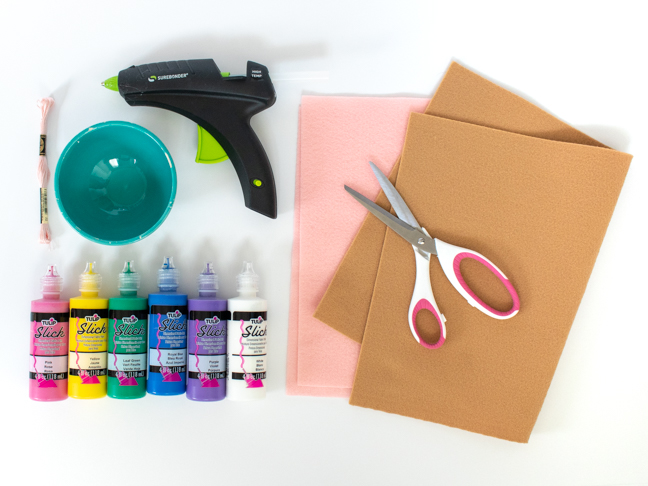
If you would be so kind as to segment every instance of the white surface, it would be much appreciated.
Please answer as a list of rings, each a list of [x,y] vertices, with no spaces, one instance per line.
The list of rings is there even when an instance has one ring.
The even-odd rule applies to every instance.
[[[0,423],[0,483],[5,484],[180,484],[360,484],[625,485],[648,484],[648,321],[643,303],[648,295],[645,252],[648,199],[646,49],[645,2],[489,1],[213,1],[5,2],[0,7],[0,31],[2,115],[0,120],[2,257],[6,258],[0,286],[4,316],[0,363],[4,382]],[[284,392],[298,106],[301,94],[406,95],[430,97],[452,58],[547,109],[607,145],[636,155],[551,387],[529,444],[520,445],[403,417],[349,406],[341,399],[287,397]],[[182,397],[151,397],[130,402],[109,399],[41,404],[27,400],[27,326],[30,300],[38,297],[38,280],[49,262],[57,263],[65,281],[64,295],[72,296],[86,259],[96,260],[104,279],[103,295],[113,294],[124,259],[135,259],[143,277],[143,292],[153,291],[155,271],[167,253],[181,270],[181,286],[192,291],[204,258],[213,259],[221,279],[221,296],[232,297],[242,259],[252,259],[261,278],[261,295],[269,301],[269,392],[266,401],[245,403],[193,403]],[[126,120],[143,125],[161,137],[175,159],[179,174],[176,204],[165,224],[146,240],[126,247],[108,248],[85,241],[64,222],[50,191],[50,219],[57,249],[50,251],[37,244],[38,212],[36,172],[38,128],[35,99],[52,94],[57,103],[49,121],[48,152],[51,169],[68,140],[89,125],[108,120]],[[130,107],[117,95],[98,84],[129,65],[155,61],[212,57],[223,70],[242,73],[249,58],[268,66],[272,78],[329,76],[327,80],[276,81],[278,103],[252,120],[271,160],[277,184],[279,217],[274,222],[245,209],[235,173],[229,162],[216,166],[195,165],[196,127],[191,121],[164,110]]]

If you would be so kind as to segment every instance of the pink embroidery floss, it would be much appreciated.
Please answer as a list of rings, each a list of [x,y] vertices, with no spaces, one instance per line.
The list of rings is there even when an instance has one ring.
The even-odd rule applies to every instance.
[[[40,129],[40,144],[38,170],[38,176],[40,187],[40,204],[41,212],[40,221],[41,225],[40,230],[40,244],[49,244],[51,241],[51,234],[48,220],[47,197],[47,188],[50,177],[50,173],[46,157],[46,143],[47,117],[50,109],[54,103],[54,99],[50,97],[41,99],[37,102],[37,106],[41,110]]]

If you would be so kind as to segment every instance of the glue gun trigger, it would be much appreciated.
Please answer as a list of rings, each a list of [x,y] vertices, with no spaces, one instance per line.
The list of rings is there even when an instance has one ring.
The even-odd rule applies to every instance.
[[[207,164],[213,164],[225,161],[229,159],[229,157],[225,151],[215,138],[206,130],[199,125],[197,125],[198,131],[198,141],[197,152],[195,161],[198,163]]]

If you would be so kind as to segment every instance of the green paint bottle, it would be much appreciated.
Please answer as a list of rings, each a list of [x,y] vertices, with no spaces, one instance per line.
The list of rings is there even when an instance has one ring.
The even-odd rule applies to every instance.
[[[147,299],[136,296],[140,285],[140,276],[134,269],[134,261],[127,261],[122,272],[119,276],[119,286],[120,296],[109,299],[108,360],[108,376],[107,393],[109,397],[121,399],[143,398],[146,394],[147,334],[148,305]]]

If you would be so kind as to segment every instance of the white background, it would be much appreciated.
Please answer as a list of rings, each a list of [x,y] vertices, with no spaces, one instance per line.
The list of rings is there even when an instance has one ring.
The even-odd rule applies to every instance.
[[[646,15],[643,1],[379,1],[125,1],[87,2],[3,0],[0,10],[0,197],[2,333],[1,357],[0,476],[1,484],[230,484],[373,484],[616,485],[648,484],[648,320],[646,313],[647,137]],[[430,96],[453,58],[528,99],[604,143],[635,156],[564,352],[529,444],[517,444],[394,415],[349,406],[343,399],[289,397],[284,394],[298,110],[301,94]],[[117,275],[125,259],[135,259],[143,278],[142,293],[153,292],[155,271],[166,253],[174,256],[184,289],[193,289],[204,258],[213,260],[221,277],[222,296],[232,296],[242,259],[253,259],[269,306],[270,326],[268,398],[259,403],[192,403],[183,396],[129,401],[106,400],[35,403],[27,398],[29,300],[38,298],[38,280],[49,262],[57,263],[66,280],[64,297],[73,297],[85,260],[96,260],[104,279],[103,296],[115,295]],[[56,247],[51,251],[38,244],[37,160],[38,126],[37,98],[50,95],[56,99],[48,135],[48,156],[53,170],[65,143],[87,126],[109,120],[125,120],[143,125],[159,136],[173,155],[179,173],[176,204],[163,226],[149,238],[127,247],[109,248],[85,241],[63,220],[50,189],[50,219]],[[116,93],[100,88],[100,82],[134,63],[213,57],[222,70],[243,74],[248,58],[266,65],[275,81],[278,103],[252,120],[272,163],[278,190],[278,218],[273,222],[244,208],[239,182],[229,162],[214,166],[195,165],[196,127],[191,121],[161,109],[129,107]]]

